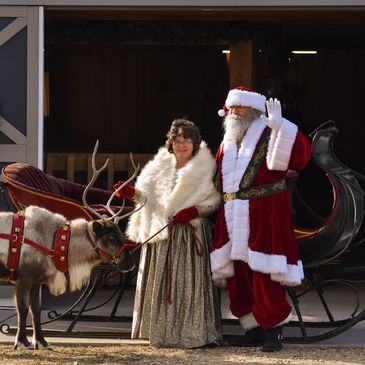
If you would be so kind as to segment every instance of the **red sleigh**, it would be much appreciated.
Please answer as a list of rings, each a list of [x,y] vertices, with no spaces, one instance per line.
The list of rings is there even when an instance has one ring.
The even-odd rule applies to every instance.
[[[2,172],[2,178],[12,202],[17,210],[21,210],[30,205],[34,205],[43,207],[55,213],[59,213],[70,219],[82,217],[88,220],[97,218],[82,204],[82,194],[86,186],[48,175],[36,167],[22,163],[15,163],[5,167]],[[112,192],[101,189],[93,188],[89,192],[87,198],[90,205],[97,211],[103,212],[102,205],[106,204]],[[112,206],[119,207],[123,206],[123,200],[116,197],[112,202]],[[126,212],[131,210],[131,204],[125,207]]]

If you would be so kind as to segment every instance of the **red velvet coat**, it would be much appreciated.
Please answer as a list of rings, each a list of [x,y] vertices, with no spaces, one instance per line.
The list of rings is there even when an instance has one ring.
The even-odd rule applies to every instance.
[[[238,199],[224,203],[220,208],[217,220],[211,257],[213,279],[227,278],[233,276],[233,260],[241,260],[247,262],[252,270],[271,274],[271,279],[285,285],[298,285],[303,277],[302,263],[299,259],[292,220],[290,200],[288,190],[260,198],[245,200]],[[251,184],[254,187],[278,181],[285,178],[288,170],[302,170],[306,165],[311,155],[311,146],[309,141],[293,124],[285,119],[280,131],[272,131],[266,156]],[[252,157],[256,145],[260,142],[268,128],[260,118],[251,125],[238,151],[236,143],[230,137],[225,135],[223,142],[217,153],[217,161],[223,192],[237,192],[240,181]]]

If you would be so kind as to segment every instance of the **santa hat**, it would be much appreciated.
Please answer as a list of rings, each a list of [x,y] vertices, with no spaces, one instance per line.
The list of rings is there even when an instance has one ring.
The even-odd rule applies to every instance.
[[[231,106],[248,106],[260,111],[264,113],[266,109],[265,110],[266,96],[262,95],[251,89],[245,87],[239,86],[229,91],[228,95],[223,108],[218,111],[218,115],[222,117],[226,115]]]

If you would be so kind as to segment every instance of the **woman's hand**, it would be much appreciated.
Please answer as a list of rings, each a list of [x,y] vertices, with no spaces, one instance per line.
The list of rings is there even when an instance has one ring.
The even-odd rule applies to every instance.
[[[173,218],[172,223],[174,224],[178,223],[181,224],[187,224],[193,219],[199,216],[199,211],[194,205],[193,207],[187,208],[179,211]]]
[[[132,185],[126,184],[121,190],[116,193],[116,196],[120,198],[126,198],[132,200],[135,196],[135,189]],[[125,182],[121,180],[113,186],[114,190],[116,190],[121,187],[124,183]]]

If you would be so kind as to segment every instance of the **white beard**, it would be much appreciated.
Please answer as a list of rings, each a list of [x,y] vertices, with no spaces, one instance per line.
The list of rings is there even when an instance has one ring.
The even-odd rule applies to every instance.
[[[232,115],[227,115],[224,120],[224,129],[226,134],[227,134],[238,142],[241,142],[247,131],[252,122],[252,118],[246,118],[231,114]]]

